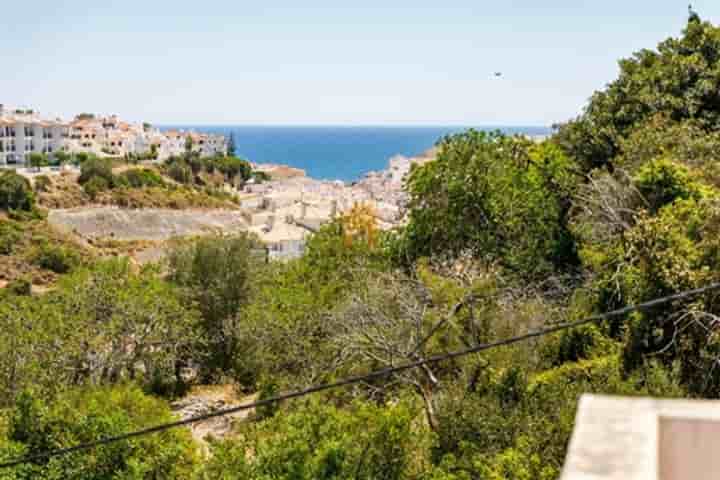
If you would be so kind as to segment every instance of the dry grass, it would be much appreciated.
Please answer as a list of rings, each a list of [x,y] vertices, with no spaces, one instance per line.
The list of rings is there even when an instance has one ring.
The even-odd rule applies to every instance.
[[[50,182],[46,191],[37,192],[38,201],[41,206],[51,209],[65,209],[96,205],[112,205],[127,208],[154,208],[185,209],[192,208],[235,209],[239,208],[236,199],[229,195],[212,194],[202,190],[184,186],[179,186],[169,178],[162,178],[168,183],[169,188],[152,187],[148,188],[120,188],[101,192],[94,201],[87,195],[78,183],[78,173],[64,172],[62,174],[50,176]],[[118,167],[116,171],[136,167],[127,165]]]
[[[10,253],[0,255],[0,281],[8,282],[20,279],[28,279],[34,285],[50,285],[56,281],[58,274],[37,265],[34,261],[34,254],[40,246],[45,244],[67,248],[79,254],[81,261],[86,262],[95,257],[96,253],[86,246],[80,244],[72,236],[64,234],[54,229],[44,220],[30,220],[20,221],[12,220],[3,215],[0,220],[6,227],[10,226],[19,236],[12,241],[13,247]]]

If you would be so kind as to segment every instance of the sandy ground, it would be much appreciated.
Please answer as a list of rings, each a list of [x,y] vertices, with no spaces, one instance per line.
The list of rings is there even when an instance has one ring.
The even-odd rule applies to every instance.
[[[257,395],[238,397],[231,385],[217,385],[198,387],[194,388],[188,395],[181,399],[173,402],[172,407],[175,413],[182,419],[186,419],[196,416],[252,402],[257,399]],[[208,437],[219,439],[233,434],[233,425],[244,420],[253,413],[254,409],[242,411],[192,424],[189,427],[194,439],[199,442],[203,449],[207,447],[206,441]]]
[[[49,213],[48,220],[55,228],[78,236],[85,239],[94,239],[103,238],[124,241],[142,240],[163,241],[176,237],[200,235],[216,230],[228,233],[235,233],[247,230],[248,226],[240,211],[216,210],[124,209],[114,207],[94,207],[77,209],[53,210]]]

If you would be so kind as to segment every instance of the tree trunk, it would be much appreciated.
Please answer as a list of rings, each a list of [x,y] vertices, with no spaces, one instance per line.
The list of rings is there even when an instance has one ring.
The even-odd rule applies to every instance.
[[[415,384],[416,388],[422,397],[423,399],[425,411],[429,426],[434,431],[438,431],[439,423],[436,414],[433,402],[433,394],[431,388],[426,388],[419,384]]]

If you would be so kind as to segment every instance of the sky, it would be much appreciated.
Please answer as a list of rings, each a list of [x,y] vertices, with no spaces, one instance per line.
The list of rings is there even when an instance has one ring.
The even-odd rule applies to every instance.
[[[617,60],[643,48],[653,48],[661,39],[679,35],[687,19],[687,0],[411,0],[167,0],[2,0],[0,23],[0,104],[32,107],[48,115],[68,117],[83,110],[157,124],[344,125],[547,125],[577,116],[590,95],[617,76]],[[720,24],[720,1],[698,0],[692,6],[704,18]]]

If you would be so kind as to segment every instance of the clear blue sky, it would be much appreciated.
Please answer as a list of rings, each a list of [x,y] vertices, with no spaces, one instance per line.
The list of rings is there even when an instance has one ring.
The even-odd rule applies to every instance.
[[[226,124],[373,124],[544,125],[576,116],[590,94],[617,75],[617,59],[645,47],[654,47],[660,39],[679,34],[687,18],[687,0],[431,0],[193,0],[32,0],[3,0],[0,21],[0,103],[33,106],[47,113],[70,115],[80,110],[119,114],[129,119],[165,123]],[[692,2],[702,17],[720,23],[720,1],[704,0]],[[492,78],[494,71],[503,71],[503,79]]]

